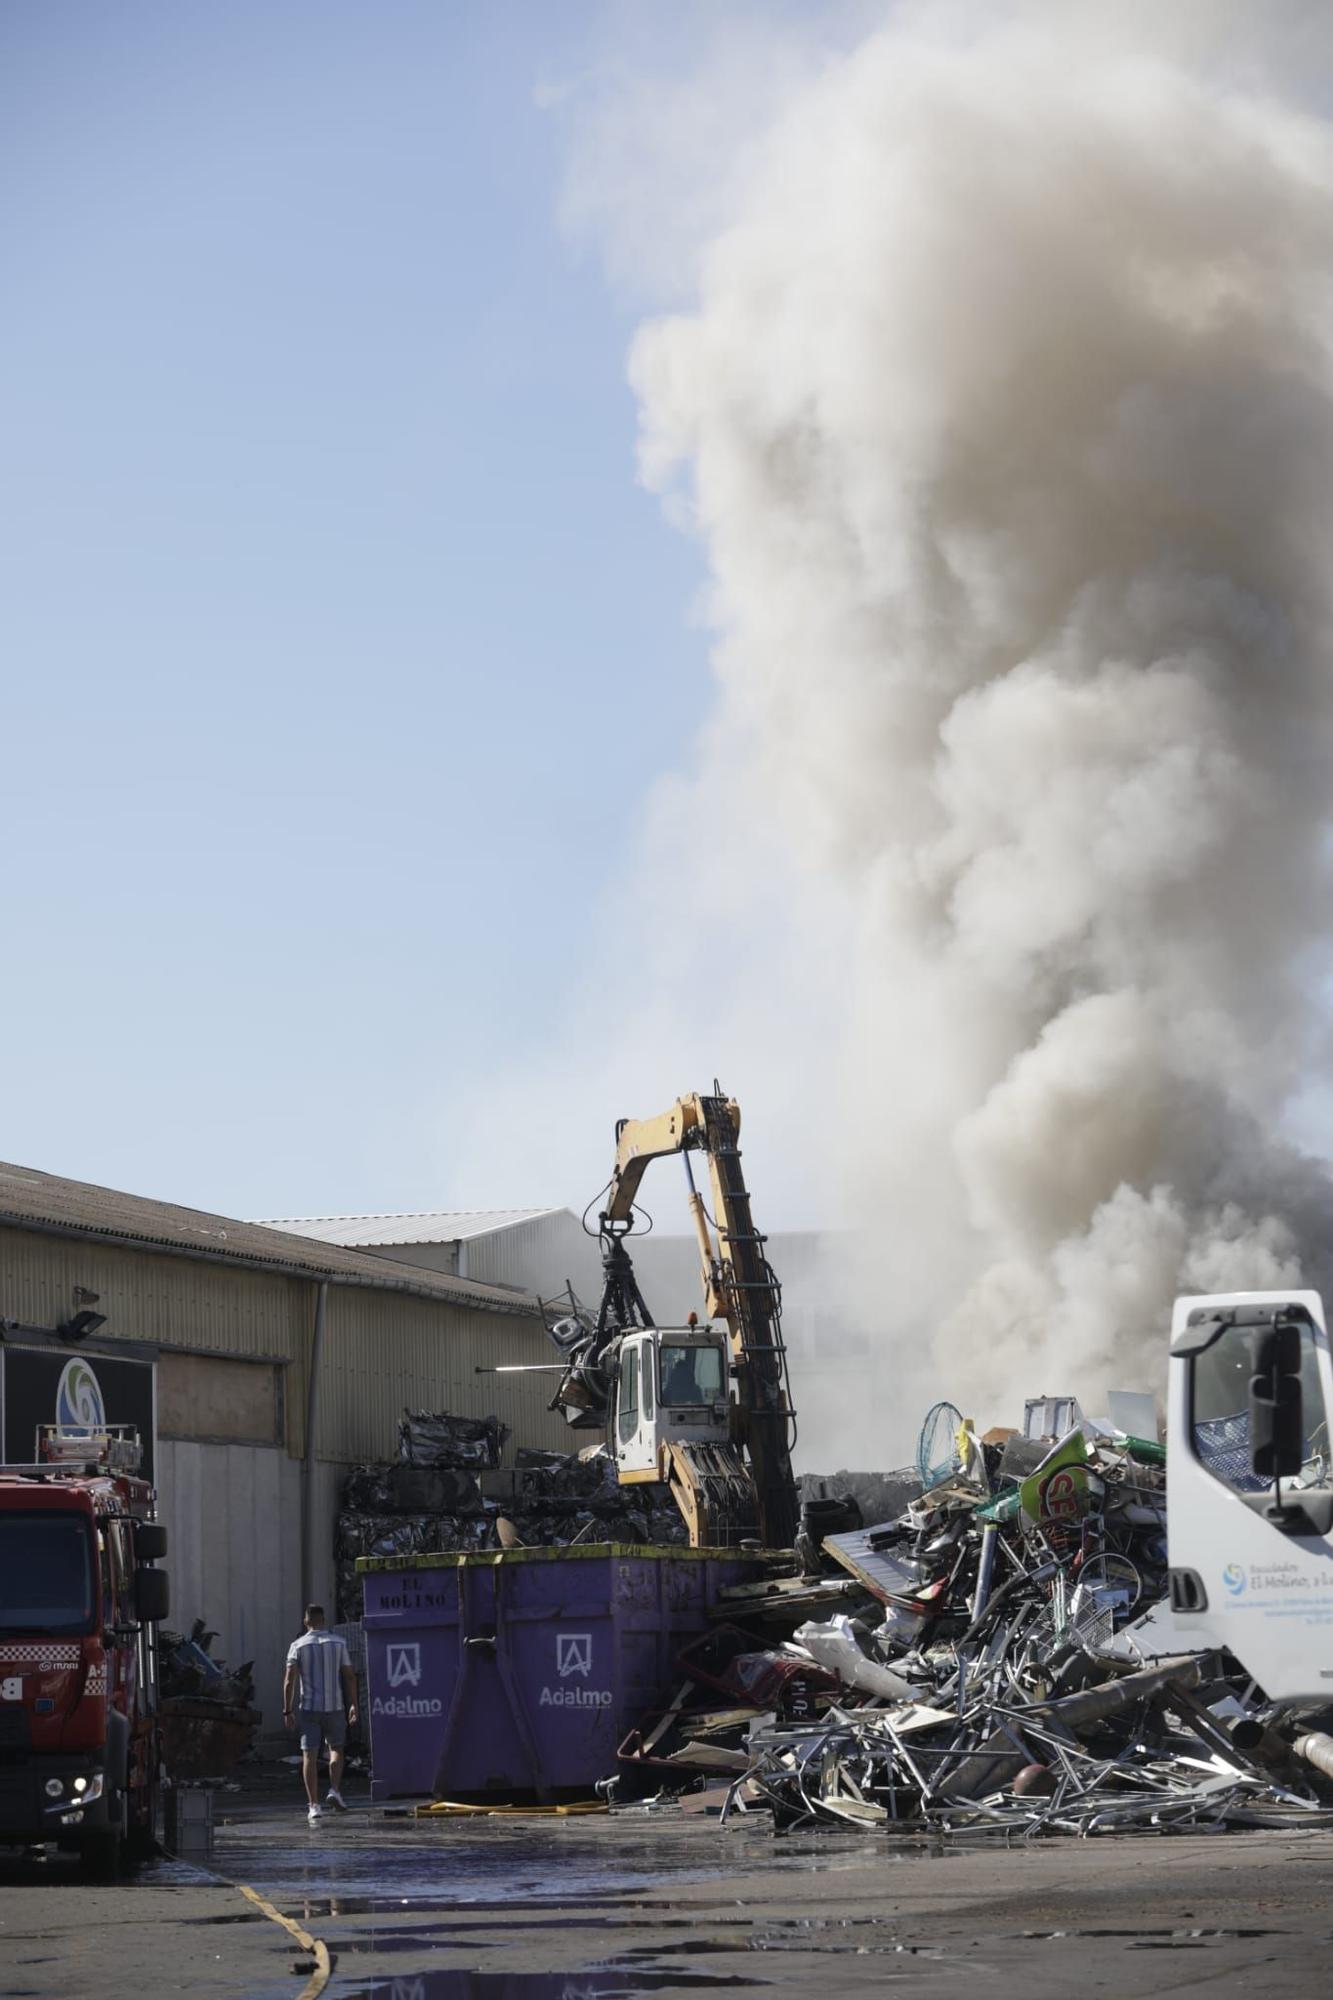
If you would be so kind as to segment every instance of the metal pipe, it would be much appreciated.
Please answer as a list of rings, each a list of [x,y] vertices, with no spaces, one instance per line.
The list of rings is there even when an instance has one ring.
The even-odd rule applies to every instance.
[[[309,1604],[313,1598],[316,1561],[316,1536],[314,1498],[315,1449],[319,1407],[320,1373],[325,1327],[328,1280],[319,1282],[316,1293],[314,1321],[308,1370],[305,1424],[305,1452],[302,1486],[302,1580],[303,1602]]]
[[[1285,1779],[1292,1775],[1292,1745],[1266,1724],[1253,1717],[1240,1717],[1232,1721],[1228,1733],[1231,1744],[1249,1761],[1263,1766]]]
[[[504,1364],[489,1366],[479,1364],[474,1366],[474,1375],[496,1374],[541,1373],[554,1373],[565,1374],[568,1370],[568,1363],[550,1364]]]
[[[1067,1696],[1034,1704],[1034,1713],[1071,1727],[1104,1719],[1132,1707],[1140,1700],[1177,1689],[1189,1690],[1200,1684],[1203,1660],[1197,1655],[1175,1657],[1152,1668]],[[1327,1740],[1333,1752],[1333,1738]]]
[[[1327,1777],[1333,1778],[1333,1737],[1324,1732],[1314,1731],[1298,1737],[1293,1746],[1295,1753],[1303,1758]]]
[[[970,1607],[970,1619],[973,1625],[990,1598],[998,1537],[998,1525],[991,1523],[983,1528],[979,1558],[977,1579]]]
[[[1034,1567],[1030,1572],[1021,1570],[991,1595],[987,1602],[971,1621],[967,1629],[957,1641],[957,1649],[961,1650],[984,1628],[1006,1599],[1015,1593],[1021,1584],[1040,1582],[1055,1574],[1061,1565],[1053,1559]]]

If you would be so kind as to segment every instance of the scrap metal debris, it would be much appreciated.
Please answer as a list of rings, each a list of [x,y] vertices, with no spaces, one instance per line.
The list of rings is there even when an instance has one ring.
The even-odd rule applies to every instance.
[[[253,1661],[232,1669],[214,1659],[210,1649],[217,1634],[207,1629],[204,1619],[197,1619],[189,1636],[163,1631],[160,1635],[160,1703],[164,1767],[175,1782],[224,1778],[251,1748],[263,1714],[254,1707]]]
[[[725,1630],[680,1657],[686,1679],[669,1710],[622,1745],[623,1782],[715,1784],[719,1769],[735,1770],[723,1813],[769,1811],[780,1831],[821,1823],[943,1834],[1097,1834],[1130,1827],[1160,1831],[1333,1824],[1333,1740],[1309,1714],[1295,1727],[1273,1709],[1228,1655],[1185,1651],[1166,1606],[1165,1453],[1159,1442],[1088,1420],[1070,1398],[1038,1398],[1027,1407],[1024,1429],[977,1435],[956,1411],[938,1405],[923,1428],[915,1498],[891,1520],[822,1537],[822,1576],[779,1577],[724,1593]],[[717,1689],[738,1705],[717,1715]]]
[[[363,1585],[355,1567],[359,1558],[475,1551],[502,1546],[560,1546],[587,1541],[669,1544],[685,1540],[684,1520],[666,1488],[653,1483],[626,1488],[618,1484],[614,1460],[601,1444],[573,1454],[520,1448],[511,1467],[498,1464],[508,1432],[498,1420],[406,1413],[399,1427],[399,1459],[354,1467],[344,1481],[335,1542],[336,1609],[341,1621],[358,1621],[363,1611]]]
[[[688,1538],[682,1515],[666,1487],[654,1482],[628,1487],[619,1484],[615,1460],[603,1445],[568,1455],[541,1449],[519,1449],[503,1505],[520,1541],[529,1546],[562,1546],[577,1542],[602,1541],[680,1545]],[[485,1483],[499,1499],[501,1474]]]
[[[401,1461],[409,1466],[486,1469],[498,1467],[510,1429],[494,1415],[479,1419],[465,1418],[445,1412],[428,1413],[405,1410],[398,1428],[398,1454]]]

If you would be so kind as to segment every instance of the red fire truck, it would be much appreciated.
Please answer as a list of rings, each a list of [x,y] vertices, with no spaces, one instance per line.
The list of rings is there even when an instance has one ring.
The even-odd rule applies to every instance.
[[[166,1531],[155,1519],[155,1490],[137,1475],[141,1460],[137,1433],[127,1425],[93,1431],[44,1426],[38,1431],[36,1460],[28,1466],[0,1465],[0,1842],[27,1846],[47,1842],[79,1853],[88,1869],[106,1875],[153,1850],[157,1837],[159,1798],[157,1624],[168,1612],[167,1576],[153,1565],[165,1555]]]

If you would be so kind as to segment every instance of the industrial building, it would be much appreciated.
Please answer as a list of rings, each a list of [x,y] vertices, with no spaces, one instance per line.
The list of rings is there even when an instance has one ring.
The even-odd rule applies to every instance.
[[[571,1284],[584,1304],[595,1306],[603,1287],[598,1239],[568,1207],[283,1218],[265,1226],[320,1241],[483,1282],[514,1287],[556,1303]],[[768,1252],[784,1288],[784,1334],[791,1349],[815,1359],[822,1335],[831,1333],[832,1321],[820,1304],[830,1289],[824,1270],[837,1243],[825,1234],[806,1232],[777,1232],[768,1239]],[[666,1325],[700,1309],[702,1296],[699,1251],[695,1236],[656,1230],[634,1235],[629,1246],[639,1280],[657,1319]],[[839,1324],[836,1352],[846,1351],[846,1339]],[[830,1339],[825,1359],[834,1359],[835,1343]]]
[[[322,1242],[493,1284],[512,1285],[547,1301],[557,1301],[571,1283],[583,1303],[595,1307],[603,1285],[598,1240],[569,1208],[551,1207],[484,1211],[450,1211],[287,1218],[268,1225]],[[846,1303],[843,1285],[849,1260],[844,1240],[835,1232],[779,1231],[768,1237],[768,1254],[782,1285],[784,1334],[798,1403],[798,1464],[801,1469],[830,1471],[844,1461],[849,1401],[861,1393],[871,1332]],[[642,1291],[659,1324],[681,1323],[703,1303],[697,1238],[658,1229],[633,1236],[629,1247]]]
[[[584,1301],[594,1301],[601,1290],[601,1263],[596,1234],[587,1234],[579,1218],[567,1207],[469,1211],[441,1211],[282,1218],[266,1222],[265,1226],[339,1247],[362,1250],[454,1276],[517,1288],[544,1298],[556,1298],[571,1282]]]
[[[601,1283],[598,1244],[568,1208],[240,1221],[11,1165],[0,1165],[0,1450],[9,1463],[32,1459],[36,1425],[71,1415],[70,1393],[91,1388],[107,1421],[138,1425],[169,1533],[174,1628],[188,1630],[197,1617],[218,1633],[215,1651],[235,1664],[253,1658],[266,1731],[278,1717],[281,1661],[307,1596],[334,1602],[334,1523],[342,1480],[351,1465],[393,1457],[398,1420],[406,1407],[502,1418],[516,1444],[570,1449],[570,1431],[549,1409],[549,1377],[476,1373],[500,1363],[551,1363],[539,1301],[557,1299],[571,1283],[584,1303],[596,1303]],[[821,1380],[846,1338],[822,1345],[821,1238],[779,1234],[769,1248],[785,1284],[787,1337],[807,1411],[831,1385]],[[697,1248],[692,1238],[659,1233],[634,1242],[642,1287],[662,1324],[681,1320],[701,1303]]]
[[[102,1188],[20,1166],[0,1165],[0,1439],[7,1462],[31,1461],[36,1424],[91,1411],[139,1426],[169,1534],[174,1628],[188,1630],[197,1616],[218,1632],[216,1651],[234,1663],[253,1658],[266,1730],[278,1717],[281,1661],[309,1595],[333,1601],[333,1522],[342,1475],[351,1464],[392,1457],[404,1407],[501,1416],[516,1443],[567,1447],[568,1431],[548,1410],[546,1377],[477,1375],[477,1367],[550,1359],[536,1298],[526,1289]]]

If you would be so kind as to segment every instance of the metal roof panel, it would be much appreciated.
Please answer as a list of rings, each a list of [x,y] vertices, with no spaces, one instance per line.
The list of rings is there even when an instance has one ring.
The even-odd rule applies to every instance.
[[[470,1211],[440,1211],[264,1219],[258,1226],[292,1233],[327,1243],[359,1247],[400,1244],[447,1243],[484,1236],[539,1219],[569,1212],[556,1207]]]
[[[224,1263],[268,1267],[294,1275],[400,1291],[459,1305],[529,1314],[539,1310],[534,1295],[518,1289],[461,1278],[270,1225],[230,1218],[72,1180],[31,1168],[0,1162],[0,1225],[87,1237],[104,1237]]]

